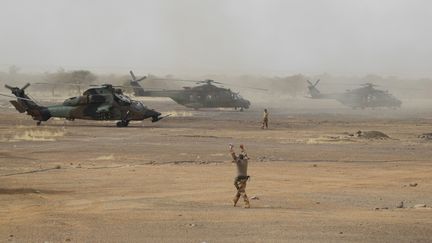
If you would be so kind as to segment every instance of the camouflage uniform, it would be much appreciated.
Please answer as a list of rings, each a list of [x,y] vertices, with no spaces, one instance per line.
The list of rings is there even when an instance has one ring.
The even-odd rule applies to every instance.
[[[234,208],[241,196],[242,197],[245,203],[245,208],[249,208],[250,206],[249,200],[245,191],[247,183],[249,176],[247,175],[248,159],[247,155],[243,147],[240,148],[242,148],[242,152],[237,156],[231,147],[230,152],[233,159],[232,163],[236,163],[237,169],[237,177],[235,177],[234,182],[234,186],[236,187],[237,191],[237,192],[233,200]]]
[[[261,128],[263,129],[266,128],[268,129],[268,112],[266,108],[264,111],[262,126]]]

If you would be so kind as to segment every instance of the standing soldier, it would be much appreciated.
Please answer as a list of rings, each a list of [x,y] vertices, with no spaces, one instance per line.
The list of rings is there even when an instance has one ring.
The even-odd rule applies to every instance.
[[[264,109],[263,119],[262,126],[261,128],[264,129],[264,128],[268,129],[268,113],[267,109]]]
[[[243,199],[245,203],[245,208],[250,208],[250,203],[245,191],[246,187],[246,184],[249,178],[247,174],[248,160],[249,159],[247,155],[243,145],[240,145],[241,151],[241,153],[237,156],[234,151],[233,147],[234,147],[231,143],[229,146],[229,150],[231,155],[233,159],[232,163],[236,163],[237,169],[237,177],[235,177],[234,182],[234,186],[236,187],[237,191],[237,192],[233,200],[233,206],[235,207],[240,197],[243,197]]]

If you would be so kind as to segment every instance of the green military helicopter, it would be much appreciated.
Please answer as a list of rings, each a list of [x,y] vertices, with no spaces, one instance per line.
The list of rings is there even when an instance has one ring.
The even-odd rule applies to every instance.
[[[47,106],[43,106],[39,105],[25,93],[25,89],[29,87],[30,83],[21,88],[4,85],[11,91],[14,96],[1,94],[3,96],[13,97],[17,99],[9,102],[21,113],[26,112],[36,120],[39,126],[42,121],[46,121],[52,117],[64,118],[68,120],[82,119],[89,120],[117,120],[116,127],[127,127],[130,121],[140,121],[148,118],[152,118],[152,122],[156,122],[164,118],[160,113],[152,109],[148,109],[143,103],[131,99],[127,96],[123,94],[121,89],[116,88],[110,84],[104,84],[98,87],[93,87],[86,90],[81,96],[68,98],[62,104]]]
[[[206,108],[234,108],[235,110],[239,109],[242,111],[249,108],[251,104],[250,101],[245,99],[239,95],[239,93],[234,92],[227,88],[219,87],[213,84],[221,85],[224,83],[217,82],[209,79],[201,81],[183,80],[175,80],[173,81],[191,82],[202,85],[191,87],[185,87],[181,90],[164,90],[152,91],[146,90],[138,83],[147,78],[146,76],[137,79],[132,70],[129,72],[132,77],[129,84],[132,86],[135,96],[165,97],[168,97],[177,103],[186,107],[195,109]],[[246,87],[248,88],[260,90],[265,90],[265,89]],[[167,79],[158,79],[162,81]]]
[[[370,83],[366,83],[361,85],[362,87],[350,90],[348,90],[343,93],[329,93],[325,94],[320,92],[316,87],[320,81],[319,79],[314,83],[307,80],[308,84],[308,88],[310,96],[309,98],[316,99],[334,99],[338,101],[342,104],[350,107],[354,109],[361,108],[361,109],[370,108],[386,107],[389,108],[400,108],[402,103],[401,101],[387,91],[376,89],[377,85]]]

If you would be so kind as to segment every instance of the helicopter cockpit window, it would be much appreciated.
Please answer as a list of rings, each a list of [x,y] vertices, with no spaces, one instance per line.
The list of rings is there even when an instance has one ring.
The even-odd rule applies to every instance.
[[[136,101],[132,101],[131,105],[134,109],[142,111],[142,110],[146,109],[146,107],[142,102]]]
[[[125,95],[117,93],[114,93],[114,97],[116,98],[117,102],[121,103],[122,105],[122,103],[126,105],[131,104],[131,101],[129,97]]]
[[[233,93],[233,98],[237,100],[242,99],[242,98],[239,94],[235,93]]]

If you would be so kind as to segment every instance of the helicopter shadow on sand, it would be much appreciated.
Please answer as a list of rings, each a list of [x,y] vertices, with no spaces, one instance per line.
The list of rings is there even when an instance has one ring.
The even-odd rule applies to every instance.
[[[60,124],[62,123],[46,123],[40,126],[43,127],[69,127],[79,127],[98,128],[109,128],[118,127],[114,124],[108,124],[88,123],[69,123],[69,121],[66,125],[66,123]],[[138,123],[136,124],[130,123],[130,125],[124,128],[138,128],[142,129],[155,128],[160,128],[160,126],[154,125],[153,124],[149,125],[142,125]]]

